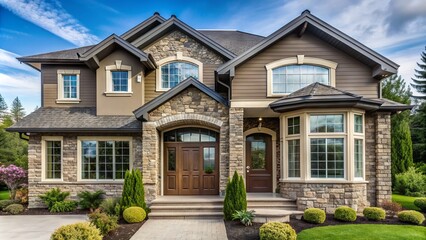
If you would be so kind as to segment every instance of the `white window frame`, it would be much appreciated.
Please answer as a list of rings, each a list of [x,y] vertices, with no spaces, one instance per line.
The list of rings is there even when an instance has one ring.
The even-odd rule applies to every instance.
[[[167,91],[171,89],[169,88],[163,88],[162,85],[162,72],[161,70],[162,66],[172,62],[185,62],[199,66],[198,67],[198,81],[203,82],[203,63],[195,59],[190,57],[185,56],[184,57],[182,52],[176,52],[176,55],[165,58],[158,61],[157,62],[158,68],[157,66],[156,73],[156,91],[161,92]]]
[[[366,168],[365,170],[366,156],[366,151],[365,147],[366,145],[365,140],[366,142],[365,135],[365,113],[361,112],[354,111],[351,115],[350,124],[352,124],[352,128],[353,132],[351,132],[352,136],[351,141],[352,149],[353,149],[352,153],[353,163],[352,161],[353,167],[353,172],[352,170],[353,178],[356,180],[361,180],[365,179],[365,174]],[[363,166],[363,176],[361,177],[356,177],[355,158],[355,140],[357,139],[362,140],[363,145],[362,146],[363,150],[362,154]],[[362,116],[362,133],[356,132],[355,131],[355,115],[359,115]]]
[[[58,71],[57,69],[57,83],[58,91],[57,89],[58,94],[57,98],[56,103],[61,104],[77,104],[81,102],[80,97],[80,70],[79,70],[78,70],[59,69]],[[76,75],[77,81],[77,97],[75,98],[65,98],[64,95],[64,83],[63,76],[66,75]]]
[[[106,90],[104,94],[107,96],[116,96],[120,97],[127,96],[132,96],[133,92],[132,91],[132,70],[131,66],[127,65],[123,65],[121,60],[116,60],[114,65],[109,65],[105,67],[106,73]],[[128,91],[114,91],[113,89],[112,72],[115,71],[127,71],[128,73]]]
[[[301,122],[304,121],[304,120],[301,115],[289,115],[284,118],[285,124],[284,123],[285,129],[283,129],[285,133],[284,150],[284,159],[286,159],[286,161],[284,161],[285,174],[286,178],[291,179],[301,179],[303,174],[302,170],[303,152],[303,144],[302,140],[301,135],[304,130],[304,124]],[[299,140],[300,142],[300,159],[299,166],[300,176],[298,177],[289,177],[289,161],[288,157],[289,151],[288,142],[292,140]],[[288,119],[292,118],[296,118],[294,117],[299,117],[299,134],[289,134],[288,129]]]
[[[129,143],[129,170],[132,170],[133,167],[134,157],[132,137],[121,137],[113,136],[109,137],[105,136],[99,137],[94,137],[86,136],[84,137],[77,137],[77,181],[80,182],[95,183],[99,183],[106,182],[104,183],[119,182],[124,182],[124,178],[122,179],[82,179],[82,168],[81,170],[82,162],[82,142],[85,141],[128,141]],[[98,152],[96,152],[97,158],[98,156]]]
[[[63,182],[63,162],[64,164],[63,155],[63,137],[61,136],[42,136],[41,143],[41,167],[42,171],[41,172],[42,178],[42,182]],[[46,178],[47,172],[46,174],[46,170],[47,162],[46,164],[47,158],[47,150],[46,152],[47,145],[47,141],[60,141],[61,143],[61,178],[55,179]]]
[[[267,97],[280,97],[289,95],[287,94],[278,94],[273,92],[273,70],[280,67],[291,65],[304,65],[302,64],[315,65],[321,67],[329,69],[329,80],[330,86],[336,87],[336,70],[338,63],[331,61],[319,58],[311,57],[307,57],[303,55],[298,55],[295,57],[285,58],[266,64],[265,66],[267,73]]]

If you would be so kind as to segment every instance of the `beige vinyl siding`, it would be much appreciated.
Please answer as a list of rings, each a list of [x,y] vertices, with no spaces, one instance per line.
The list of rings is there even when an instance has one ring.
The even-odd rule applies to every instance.
[[[146,77],[145,75],[145,102],[147,102],[164,93],[163,91],[156,91],[156,73],[155,71],[151,71]],[[203,83],[209,87],[214,90],[215,85],[214,72],[219,65],[217,64],[208,64],[204,63],[203,66]]]
[[[41,68],[42,75],[41,73],[43,92],[43,106],[46,107],[96,107],[96,75],[94,71],[84,65],[53,65],[43,64]],[[58,76],[57,69],[66,70],[80,70],[80,98],[81,102],[76,104],[57,104],[56,101],[58,98]]]
[[[348,91],[369,98],[378,98],[378,81],[372,78],[372,69],[340,50],[330,45],[309,33],[305,33],[301,38],[294,34],[282,39],[252,58],[236,68],[235,77],[232,82],[232,99],[236,100],[249,99],[266,99],[267,91],[267,72],[264,65],[280,59],[291,57],[296,57],[296,55],[305,55],[305,57],[314,57],[329,60],[338,63],[336,71],[336,87],[342,90]]]

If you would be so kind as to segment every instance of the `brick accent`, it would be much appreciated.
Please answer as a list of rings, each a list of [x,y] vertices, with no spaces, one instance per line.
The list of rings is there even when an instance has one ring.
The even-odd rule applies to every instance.
[[[229,122],[230,126],[229,131],[229,173],[231,177],[236,170],[240,176],[244,174],[243,158],[244,154],[243,124],[244,118],[244,108],[230,108],[229,115]]]
[[[390,201],[392,193],[391,174],[391,118],[389,113],[378,113],[375,115],[376,137],[376,200],[376,204],[381,205],[385,201]]]
[[[107,196],[116,197],[121,196],[123,182],[100,183],[87,183],[77,181],[77,134],[62,134],[63,138],[63,160],[62,167],[63,181],[52,183],[42,181],[42,155],[42,135],[31,135],[28,144],[28,164],[29,169],[28,173],[29,193],[29,208],[45,207],[38,197],[40,195],[55,187],[59,187],[61,190],[70,192],[70,199],[77,200],[77,194],[82,191],[86,190],[91,191],[102,189],[106,192]],[[132,136],[133,160],[133,168],[141,168],[140,161],[142,152],[141,139],[139,136]],[[115,136],[110,134],[106,134],[103,136]],[[49,136],[53,136],[51,133]]]

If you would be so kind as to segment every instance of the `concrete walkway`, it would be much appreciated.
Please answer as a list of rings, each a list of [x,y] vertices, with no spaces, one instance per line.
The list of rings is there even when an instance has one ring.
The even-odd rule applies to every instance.
[[[0,216],[0,239],[4,240],[8,239],[19,240],[48,240],[55,229],[63,225],[79,222],[86,221],[87,217],[86,215],[19,215],[17,216]]]
[[[223,220],[219,219],[207,219],[203,220],[197,219],[150,219],[139,229],[131,239],[132,240],[165,240],[163,239],[172,240],[227,240],[226,229]]]

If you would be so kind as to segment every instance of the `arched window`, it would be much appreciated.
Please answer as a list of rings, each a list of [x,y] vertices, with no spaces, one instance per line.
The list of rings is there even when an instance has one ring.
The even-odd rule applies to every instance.
[[[272,77],[272,94],[289,94],[308,85],[317,82],[319,82],[330,86],[329,70],[328,68],[312,65],[302,64],[304,65],[291,65],[283,66],[272,69],[273,76]]]
[[[186,62],[178,61],[173,61],[161,66],[161,88],[165,89],[169,89],[174,87],[179,83],[189,77],[194,77],[195,79],[199,79],[199,67],[195,64]]]

